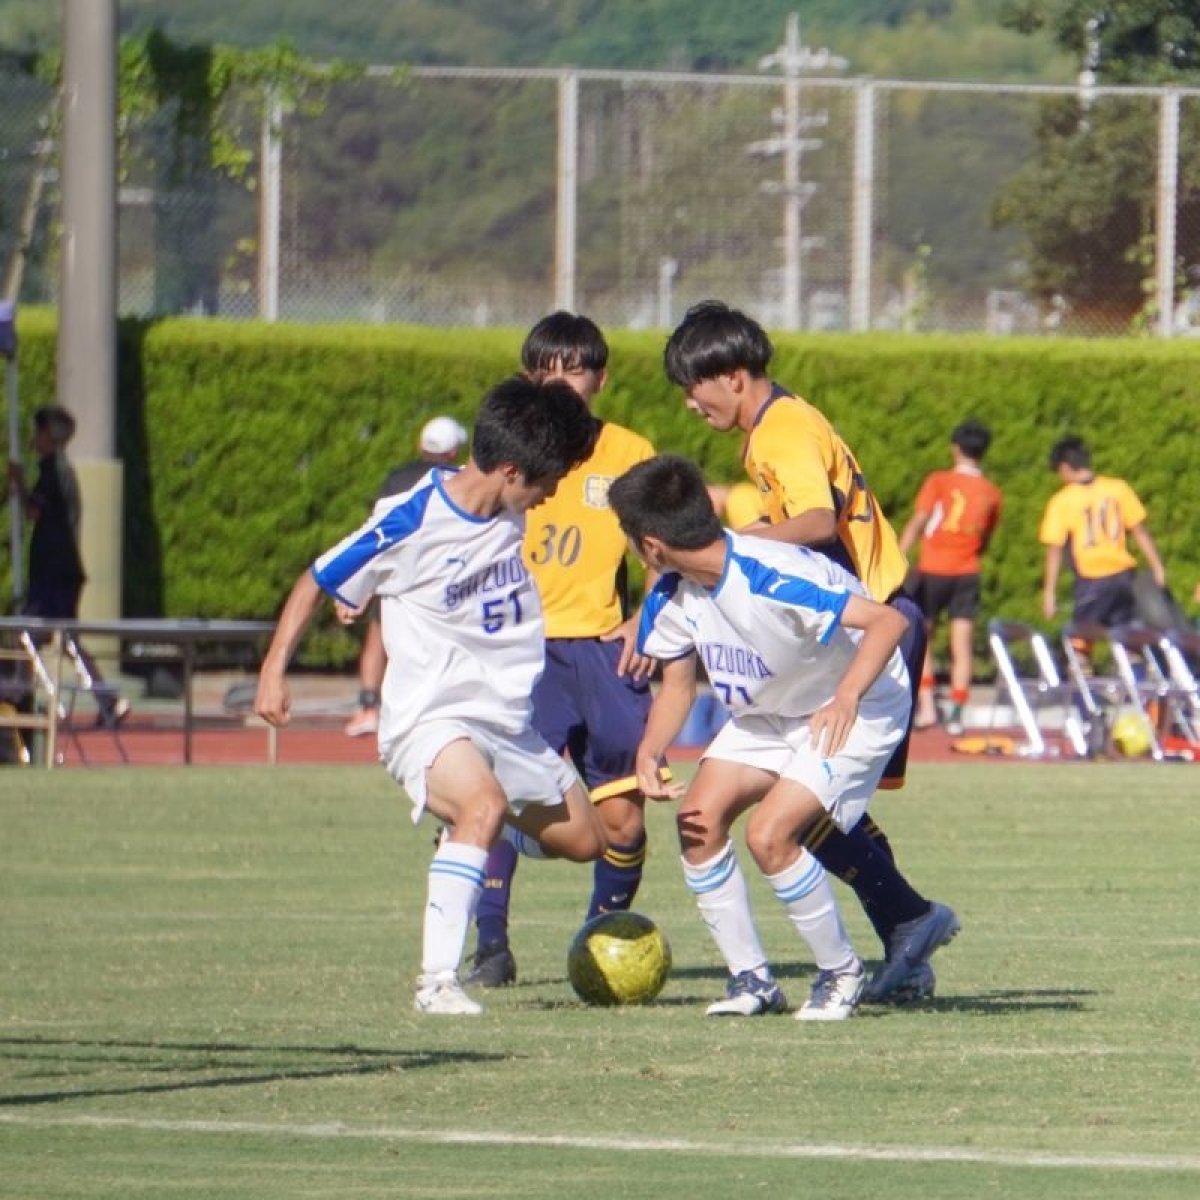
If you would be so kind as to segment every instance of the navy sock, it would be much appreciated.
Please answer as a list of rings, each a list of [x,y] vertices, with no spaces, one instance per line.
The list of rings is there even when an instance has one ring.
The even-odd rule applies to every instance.
[[[590,919],[602,912],[629,910],[641,882],[646,854],[647,839],[644,832],[635,843],[627,845],[610,845],[603,857],[595,862],[593,891],[586,919]]]
[[[929,911],[929,902],[913,889],[896,867],[890,855],[890,847],[884,838],[883,845],[865,829],[862,820],[847,835],[839,829],[826,815],[820,819],[801,840],[826,870],[853,889],[886,951],[892,933],[896,925],[923,915]]]
[[[873,819],[870,815],[864,815],[860,820],[856,828],[861,830],[872,839],[878,848],[882,850],[891,862],[895,864],[895,855],[891,847],[890,842],[883,830]]]
[[[511,894],[511,886],[519,856],[515,847],[506,840],[500,839],[489,852],[485,867],[485,880],[476,913],[479,946],[508,945],[508,917]]]

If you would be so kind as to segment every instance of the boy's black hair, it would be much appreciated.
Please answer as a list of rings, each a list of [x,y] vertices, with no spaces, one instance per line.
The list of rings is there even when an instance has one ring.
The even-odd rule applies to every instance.
[[[960,423],[953,431],[950,440],[962,453],[976,462],[981,462],[989,447],[992,437],[990,430],[978,420],[969,419]]]
[[[63,447],[75,433],[76,425],[74,417],[67,409],[57,405],[40,407],[34,412],[34,421],[35,429],[41,432],[49,432],[56,444]]]
[[[607,367],[608,347],[600,328],[588,317],[560,310],[543,318],[534,325],[527,336],[521,350],[522,365],[527,372],[549,371],[559,364],[563,367],[599,371]]]
[[[608,496],[610,506],[616,514],[622,529],[637,547],[646,536],[654,536],[673,550],[699,550],[722,537],[723,531],[700,470],[688,459],[672,455],[659,455],[634,466],[612,483]]]
[[[1075,470],[1091,468],[1091,456],[1087,445],[1082,438],[1071,434],[1056,442],[1050,452],[1049,464],[1052,471],[1065,464]]]
[[[595,443],[597,422],[575,390],[562,381],[538,382],[518,374],[492,388],[483,398],[476,417],[471,455],[481,470],[489,472],[508,462],[515,465],[528,482],[548,477],[561,477],[590,454]]]
[[[751,317],[716,300],[708,300],[691,307],[669,338],[664,351],[664,365],[668,380],[685,389],[700,382],[743,369],[756,378],[765,376],[773,353],[773,347],[764,329]]]

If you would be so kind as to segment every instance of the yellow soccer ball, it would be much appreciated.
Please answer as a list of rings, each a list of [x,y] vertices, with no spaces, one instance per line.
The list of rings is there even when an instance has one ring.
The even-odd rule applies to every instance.
[[[1123,713],[1114,720],[1111,732],[1111,740],[1114,748],[1125,757],[1142,757],[1149,754],[1152,745],[1150,730],[1144,717],[1136,713]]]
[[[659,994],[670,972],[672,959],[668,941],[652,920],[636,912],[613,912],[601,914],[586,923],[575,936],[569,948],[567,964],[570,981],[577,995],[588,1004],[604,1006],[647,1003]]]

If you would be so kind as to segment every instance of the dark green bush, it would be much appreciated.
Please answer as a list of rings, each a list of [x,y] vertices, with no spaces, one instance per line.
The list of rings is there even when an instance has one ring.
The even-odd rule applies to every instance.
[[[405,327],[271,326],[203,320],[176,320],[121,326],[118,438],[125,469],[124,609],[130,615],[273,617],[297,574],[319,553],[362,519],[386,471],[415,454],[414,437],[426,418],[447,411],[468,425],[481,394],[515,367],[522,331],[433,330]],[[1098,470],[1127,477],[1143,499],[1178,595],[1188,594],[1200,572],[1200,549],[1193,534],[1200,496],[1193,458],[1200,431],[1200,346],[1189,342],[1004,341],[939,337],[778,336],[773,375],[826,411],[855,451],[893,524],[903,526],[923,474],[948,463],[948,432],[968,414],[989,423],[996,436],[985,467],[1005,491],[1005,515],[985,567],[985,611],[1037,621],[1042,555],[1036,540],[1037,520],[1057,482],[1046,467],[1049,445],[1062,434],[1075,431],[1091,441]],[[661,372],[662,334],[616,332],[612,337],[611,385],[598,402],[599,413],[643,432],[658,448],[693,456],[715,480],[738,477],[741,437],[715,434],[688,412]],[[20,369],[23,410],[53,401],[54,335],[53,315],[22,313]],[[306,642],[302,658],[311,665],[347,665],[357,652],[354,637],[326,622]]]

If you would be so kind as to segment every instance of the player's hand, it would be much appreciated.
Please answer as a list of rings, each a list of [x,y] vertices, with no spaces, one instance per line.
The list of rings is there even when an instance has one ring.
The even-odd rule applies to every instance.
[[[1160,588],[1165,588],[1166,584],[1166,578],[1165,567],[1160,564],[1151,570],[1156,585]]]
[[[636,774],[639,789],[646,798],[656,800],[675,800],[684,794],[686,787],[682,782],[675,780],[667,781],[662,779],[660,772],[660,756],[639,748],[636,759]]]
[[[362,615],[367,606],[363,605],[358,607],[353,607],[340,601],[335,601],[334,604],[335,611],[338,621],[344,625],[350,625]]]
[[[264,672],[260,676],[255,701],[255,713],[274,727],[282,727],[288,724],[290,717],[290,690],[285,679],[280,675]]]
[[[814,713],[810,719],[810,734],[814,748],[826,758],[835,756],[845,745],[858,714],[858,704],[855,699],[835,693],[833,699]]]
[[[1055,615],[1057,607],[1055,596],[1044,595],[1042,608],[1043,610],[1043,615],[1046,620],[1051,620]]]
[[[638,622],[636,616],[630,618],[609,632],[600,636],[601,641],[621,641],[622,645],[617,667],[618,676],[628,675],[635,681],[639,682],[649,678],[654,669],[655,660],[637,652],[636,643]]]

